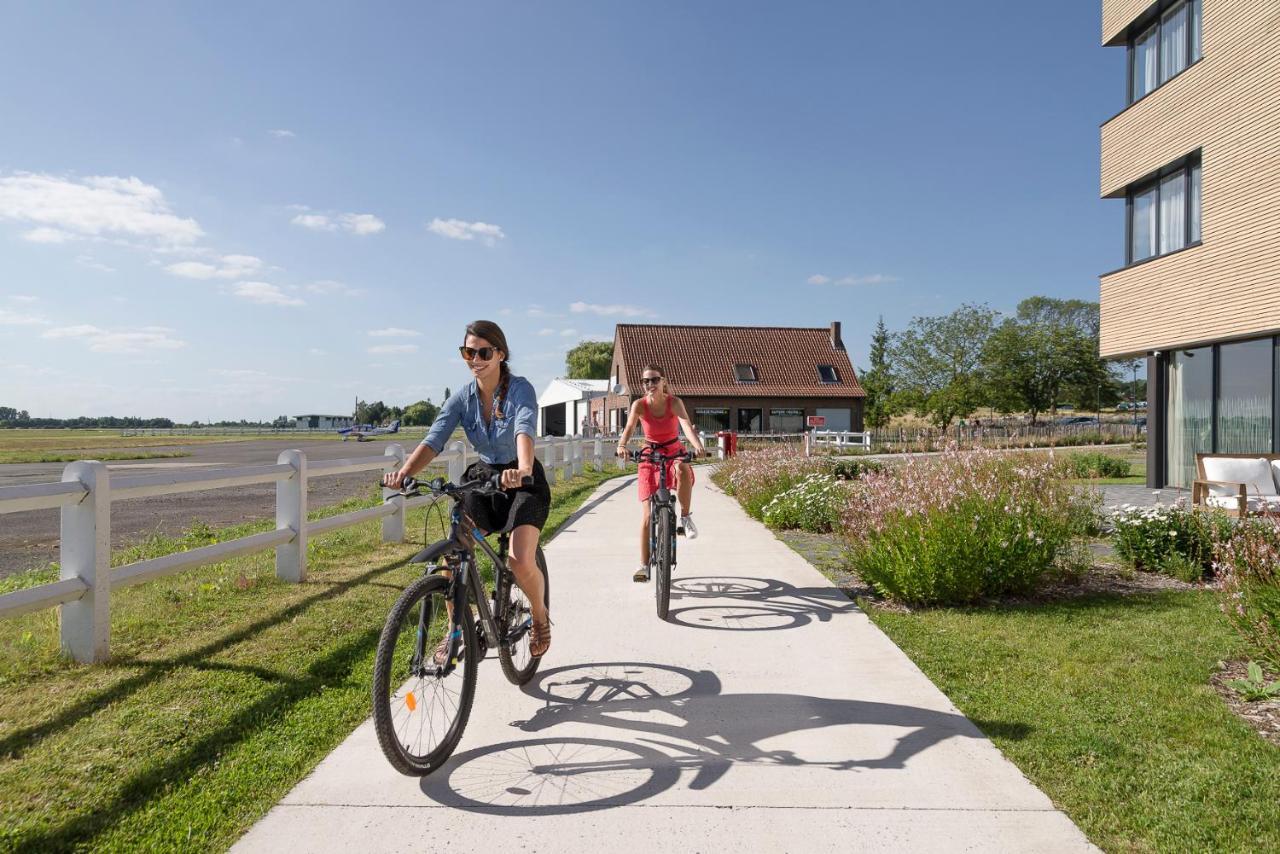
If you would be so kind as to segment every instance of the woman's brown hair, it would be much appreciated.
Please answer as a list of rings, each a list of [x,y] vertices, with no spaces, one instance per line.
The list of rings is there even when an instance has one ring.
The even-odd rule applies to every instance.
[[[511,379],[511,371],[508,363],[511,355],[505,335],[500,327],[494,322],[487,320],[476,320],[467,325],[465,334],[470,335],[483,339],[504,353],[504,357],[500,366],[500,381],[494,402],[494,418],[502,419],[502,405],[505,400]]]

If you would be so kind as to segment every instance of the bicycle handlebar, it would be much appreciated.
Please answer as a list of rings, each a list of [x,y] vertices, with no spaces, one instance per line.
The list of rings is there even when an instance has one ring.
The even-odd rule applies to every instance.
[[[491,477],[461,484],[455,484],[438,477],[428,482],[424,483],[411,476],[403,478],[401,489],[395,495],[414,497],[421,495],[424,488],[434,495],[456,497],[473,493],[483,496],[491,496],[505,493],[506,489],[501,484],[502,472],[495,472]],[[520,486],[531,486],[534,481],[532,476],[524,476]],[[387,500],[395,496],[388,496]]]
[[[665,454],[656,450],[654,446],[646,446],[645,448],[628,452],[629,457],[634,461],[639,462],[647,460],[653,462],[690,461],[697,455],[687,449],[683,449],[675,454]]]

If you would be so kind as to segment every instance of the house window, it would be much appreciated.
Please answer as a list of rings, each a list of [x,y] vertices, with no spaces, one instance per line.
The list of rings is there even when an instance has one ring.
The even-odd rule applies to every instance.
[[[1163,11],[1150,26],[1136,34],[1129,42],[1129,103],[1135,102],[1170,80],[1201,58],[1201,0],[1178,0],[1162,3]]]
[[[729,429],[730,422],[729,409],[725,408],[694,408],[694,424],[701,432],[715,432]]]
[[[789,408],[785,409],[770,409],[770,432],[777,433],[798,433],[803,432],[804,424],[804,410]]]
[[[820,382],[825,383],[840,383],[840,379],[835,367],[831,365],[818,365],[817,368]]]
[[[757,382],[758,379],[755,367],[750,364],[739,363],[734,366],[735,379],[740,382]]]
[[[1201,237],[1201,165],[1198,153],[1171,164],[1154,177],[1135,184],[1127,191],[1128,231],[1127,263],[1134,263],[1182,249],[1199,241]]]
[[[738,409],[738,431],[745,433],[758,433],[762,432],[763,426],[763,411],[760,409]]]

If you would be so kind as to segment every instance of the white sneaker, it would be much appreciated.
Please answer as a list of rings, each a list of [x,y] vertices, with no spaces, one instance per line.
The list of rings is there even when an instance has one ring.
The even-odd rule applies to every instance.
[[[685,535],[687,539],[695,539],[698,535],[698,531],[690,515],[683,515],[680,520],[680,524],[677,530]]]
[[[638,582],[647,582],[649,579],[649,569],[648,565],[641,565],[633,575],[633,581]]]

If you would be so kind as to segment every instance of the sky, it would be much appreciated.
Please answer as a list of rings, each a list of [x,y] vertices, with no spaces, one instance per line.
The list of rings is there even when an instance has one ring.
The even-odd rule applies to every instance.
[[[351,412],[355,398],[405,406],[468,380],[457,350],[467,321],[486,317],[504,326],[514,369],[541,389],[564,369],[564,353],[583,339],[611,340],[615,323],[825,326],[838,319],[855,365],[865,366],[871,333],[881,315],[891,331],[971,301],[1009,312],[1027,295],[1097,300],[1099,274],[1123,265],[1123,205],[1099,199],[1099,125],[1124,106],[1123,50],[1101,48],[1097,3],[816,2],[547,0],[542,2],[4,4],[0,80],[0,403],[40,416],[131,415],[201,421]]]

